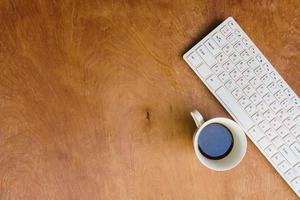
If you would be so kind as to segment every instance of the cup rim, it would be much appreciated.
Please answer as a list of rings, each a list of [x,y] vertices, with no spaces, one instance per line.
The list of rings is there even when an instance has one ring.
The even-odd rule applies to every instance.
[[[247,139],[245,134],[241,126],[240,126],[234,121],[230,119],[221,117],[217,117],[209,120],[205,122],[195,131],[193,139],[194,149],[197,157],[200,162],[204,165],[210,169],[217,171],[224,171],[232,169],[240,163],[245,155],[247,147]],[[203,128],[212,123],[218,123],[224,126],[229,129],[235,139],[234,140],[234,144],[233,148],[229,154],[225,157],[219,160],[215,160],[209,159],[203,156],[198,148],[198,138]]]

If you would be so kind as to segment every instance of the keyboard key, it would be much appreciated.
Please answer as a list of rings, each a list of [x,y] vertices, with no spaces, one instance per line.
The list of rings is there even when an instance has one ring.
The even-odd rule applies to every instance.
[[[260,67],[257,67],[254,71],[259,78],[260,76],[260,78],[264,76],[266,73],[265,68],[264,70],[263,66],[258,66]]]
[[[252,57],[249,51],[247,49],[245,50],[240,54],[243,59],[247,61],[251,58],[252,58]]]
[[[243,88],[247,86],[248,80],[246,78],[242,77],[241,78],[237,80],[237,85],[241,88]]]
[[[284,157],[280,154],[282,153],[276,153],[271,159],[274,163],[275,165],[279,165],[282,161],[285,161]]]
[[[236,53],[233,53],[233,54],[229,56],[230,60],[235,64],[236,64],[241,60],[240,56]]]
[[[281,137],[277,137],[272,140],[272,141],[274,145],[278,148],[285,144],[282,138]]]
[[[283,173],[284,173],[290,169],[291,167],[291,165],[286,161],[284,161],[278,165],[279,170]]]
[[[225,71],[229,72],[233,70],[235,66],[233,64],[231,61],[227,61],[223,64],[223,69],[224,67]]]
[[[262,139],[258,141],[259,146],[263,149],[267,148],[270,144],[271,146],[271,144],[270,140],[265,137],[262,138]]]
[[[287,119],[283,121],[284,125],[289,129],[290,129],[297,124],[295,122],[292,118],[288,117]]]
[[[248,132],[251,137],[254,141],[257,141],[264,137],[264,135],[261,130],[257,127],[256,126],[252,128],[248,131]]]
[[[298,125],[294,126],[291,130],[291,132],[294,136],[298,137],[300,134],[300,126]]]
[[[227,72],[224,72],[222,73],[218,76],[220,80],[224,83],[228,81],[229,79],[230,81],[230,77]]]
[[[283,156],[287,159],[287,161],[293,165],[297,164],[299,161],[299,160],[296,156],[291,150],[288,146],[284,145],[283,146],[279,148],[279,150]]]
[[[227,38],[227,40],[231,43],[236,43],[234,42],[238,41],[239,37],[237,36],[235,32],[231,33]]]
[[[298,142],[294,142],[296,143],[291,144],[291,146],[290,146],[292,151],[296,154],[295,155],[299,157],[300,159],[300,143]]]
[[[274,94],[280,90],[279,86],[275,83],[273,81],[268,87],[268,88],[271,92],[272,93]]]
[[[222,27],[220,31],[221,31],[221,32],[226,38],[232,31],[232,29],[227,25],[226,25]]]
[[[245,48],[242,42],[240,41],[238,42],[233,46],[236,51],[240,53],[245,49]]]
[[[241,74],[239,70],[238,69],[234,69],[230,74],[230,75],[232,78],[232,79],[236,81],[237,80],[241,77]]]
[[[256,69],[254,68],[258,67],[259,64],[258,63],[256,59],[253,58],[251,59],[247,62],[249,66],[253,69]]]
[[[203,64],[200,65],[197,69],[197,71],[200,76],[205,79],[209,77],[211,74],[212,76],[212,71],[210,69],[207,65],[203,63]]]
[[[263,96],[263,100],[269,105],[271,104],[276,100],[275,97],[268,92],[267,94]]]
[[[291,182],[291,183],[293,187],[294,187],[296,191],[300,192],[300,178],[298,177]]]
[[[226,61],[228,57],[227,57],[223,52],[219,54],[216,58],[216,59],[218,62],[218,63],[222,64]]]
[[[255,123],[259,123],[264,120],[264,118],[261,113],[258,112],[256,113],[252,116],[252,118]]]
[[[268,110],[264,113],[264,117],[269,121],[272,121],[270,120],[274,119],[275,115],[273,111],[269,110]]]
[[[240,105],[245,108],[247,106],[251,103],[250,102],[248,98],[249,97],[244,97],[246,96],[242,97],[241,97],[239,101]]]
[[[270,74],[270,75],[273,80],[274,82],[275,80],[275,82],[279,80],[279,77],[273,70]]]
[[[262,113],[266,112],[268,109],[268,107],[265,102],[261,101],[263,102],[260,102],[257,106],[258,110]]]
[[[245,78],[249,80],[253,78],[254,76],[255,78],[255,75],[252,69],[249,68],[247,69],[243,72],[243,74],[245,77]]]
[[[268,93],[268,89],[263,85],[260,85],[257,89],[258,94],[261,96],[263,96],[267,94]]]
[[[287,87],[284,91],[289,98],[293,96],[294,94],[294,92],[293,92],[288,88]]]
[[[215,90],[222,86],[222,82],[214,75],[213,75],[207,79],[206,80],[207,83],[209,87],[213,90]]]
[[[289,170],[284,174],[288,181],[289,180],[290,181],[294,179],[298,176],[298,172],[292,168],[292,169]]]
[[[274,129],[270,129],[265,132],[265,133],[267,137],[271,140],[275,139],[278,135],[277,134],[275,130]]]
[[[257,111],[255,106],[253,104],[249,104],[251,105],[248,105],[245,109],[248,114],[249,112],[249,115],[252,115]]]
[[[278,118],[282,121],[284,120],[289,116],[287,112],[283,109],[281,109],[277,114]]]
[[[225,105],[232,115],[235,116],[236,121],[238,121],[242,127],[243,127],[247,130],[253,126],[254,125],[252,120],[248,117],[247,113],[243,110],[235,100],[228,90],[223,87],[220,87],[216,92],[216,94],[221,100]]]
[[[291,99],[291,100],[294,105],[295,106],[299,106],[300,105],[300,101],[298,97],[295,97]]]
[[[237,86],[235,82],[236,81],[230,80],[229,81],[225,83],[225,87],[230,91],[233,91]]]
[[[281,102],[285,99],[287,98],[286,94],[281,91],[278,91],[278,92],[274,94],[274,95],[279,102]]]
[[[267,74],[261,78],[262,82],[266,85],[268,86],[268,85],[272,83],[272,78]]]
[[[247,64],[243,61],[241,61],[235,66],[242,72],[247,69],[248,69],[248,68]]]
[[[262,83],[260,79],[257,78],[259,77],[255,77],[253,78],[249,81],[251,85],[255,88],[259,87]]]
[[[248,97],[253,95],[255,93],[255,89],[250,85],[249,85],[245,87],[243,91],[244,91],[244,92]]]
[[[228,23],[229,27],[232,29],[236,29],[237,28],[235,23],[233,22],[235,21],[230,20]]]
[[[191,53],[187,58],[188,61],[192,66],[196,68],[196,67],[202,63],[203,63],[203,62],[199,55],[195,52]]]
[[[250,47],[251,44],[250,43],[248,39],[247,38],[243,38],[242,41],[246,47]]]
[[[229,55],[234,52],[233,46],[230,44],[226,44],[228,45],[224,45],[226,46],[222,48],[224,49],[222,49],[225,54],[228,55]]]
[[[278,152],[275,146],[271,144],[270,146],[269,146],[264,150],[267,155],[267,156],[271,157],[272,156],[276,153]]]
[[[263,65],[265,63],[265,59],[260,55],[258,55],[257,54],[256,59],[260,65]]]
[[[281,122],[276,116],[270,123],[272,127],[276,130],[281,126]]]
[[[256,55],[260,53],[252,46],[249,48],[249,50],[251,53],[251,54],[255,56]]]
[[[285,142],[288,146],[291,146],[295,141],[296,143],[296,139],[294,135],[290,134],[289,134],[283,138]]]
[[[266,132],[267,135],[267,129],[268,131],[271,127],[270,124],[267,120],[263,120],[259,125],[260,128],[265,132]],[[270,138],[273,139],[274,137]],[[276,135],[277,135],[276,133],[275,137]]]
[[[238,89],[235,89],[232,93],[233,96],[237,99],[239,99],[244,95],[241,89],[240,88],[236,88]]]
[[[274,102],[270,105],[270,108],[276,113],[281,109],[281,105],[276,101]]]
[[[251,96],[250,99],[254,104],[255,105],[256,105],[262,101],[262,99],[259,95],[255,94]]]
[[[214,41],[221,47],[222,47],[226,44],[226,40],[224,36],[220,33],[219,32],[213,35],[213,37]]]
[[[200,46],[197,50],[197,51],[201,57],[206,63],[207,65],[212,66],[216,63],[216,60],[214,56],[210,53],[206,47],[202,46]]]
[[[282,127],[278,128],[277,132],[282,138],[286,136],[289,132],[289,130],[284,126],[280,126]]]
[[[217,55],[220,51],[221,49],[220,48],[212,38],[208,39],[205,43],[205,45],[210,52],[214,55]]]
[[[219,64],[214,65],[212,68],[211,68],[214,74],[218,75],[224,71],[223,67]]]
[[[300,112],[298,108],[297,107],[293,107],[286,112],[293,118],[295,118],[299,116],[300,114]]]
[[[293,105],[289,99],[287,99],[282,102],[281,103],[282,107],[286,109],[287,110],[288,110],[293,107]]]

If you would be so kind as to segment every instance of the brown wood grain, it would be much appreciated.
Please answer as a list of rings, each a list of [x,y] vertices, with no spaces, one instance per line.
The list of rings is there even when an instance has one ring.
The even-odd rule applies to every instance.
[[[283,180],[249,140],[247,154],[239,166],[230,171],[222,173],[214,172],[201,165],[195,157],[192,145],[192,135],[196,127],[188,113],[193,109],[199,109],[206,119],[219,116],[230,117],[222,107],[185,63],[182,58],[183,53],[219,23],[229,16],[233,16],[296,92],[300,95],[300,1],[245,1],[141,1],[135,0],[127,1],[91,0],[79,1],[39,0],[2,0],[0,4],[0,199],[117,199],[144,200],[161,199],[166,200],[187,199],[296,199],[296,196]]]

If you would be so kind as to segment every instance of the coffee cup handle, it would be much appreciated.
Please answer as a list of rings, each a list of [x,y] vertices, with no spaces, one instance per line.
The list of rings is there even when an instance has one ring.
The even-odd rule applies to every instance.
[[[198,129],[204,122],[204,120],[202,116],[198,110],[194,110],[190,113],[192,117],[193,118],[195,123]]]

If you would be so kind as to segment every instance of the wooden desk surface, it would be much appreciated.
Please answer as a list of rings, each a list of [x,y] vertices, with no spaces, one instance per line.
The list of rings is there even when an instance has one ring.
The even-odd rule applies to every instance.
[[[248,151],[242,163],[233,170],[223,173],[214,172],[204,167],[196,160],[192,145],[192,135],[195,127],[189,113],[192,109],[198,108],[206,119],[219,116],[230,117],[227,113],[185,63],[181,57],[184,52],[219,23],[230,15],[234,17],[297,93],[300,94],[300,1],[152,1],[34,1],[11,1],[5,0],[0,2],[0,199],[127,199],[138,200],[167,199],[297,199],[292,191],[250,141],[248,139]]]

